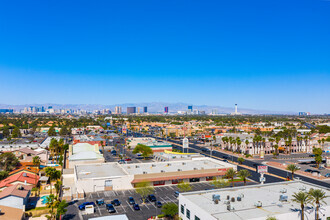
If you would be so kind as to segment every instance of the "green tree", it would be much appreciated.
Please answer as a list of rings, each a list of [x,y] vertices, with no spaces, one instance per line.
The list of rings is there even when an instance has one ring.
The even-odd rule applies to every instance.
[[[275,217],[269,217],[265,220],[277,220],[277,218]]]
[[[60,131],[59,134],[62,136],[68,135],[69,131],[68,133],[68,130],[66,126],[63,126]]]
[[[291,200],[293,201],[300,204],[301,208],[301,220],[304,220],[304,211],[305,205],[311,201],[312,200],[310,195],[307,193],[300,191],[298,193],[294,193],[293,196],[294,199]]]
[[[52,181],[57,181],[55,180],[60,179],[61,175],[61,171],[54,169],[56,168],[51,167],[47,167],[45,170],[46,176],[49,177],[50,187],[50,194],[52,194]]]
[[[36,166],[37,166],[38,173],[39,173],[40,163],[41,161],[39,156],[35,156],[34,158],[33,156],[33,165]],[[37,174],[35,177],[35,184],[37,187]]]
[[[55,127],[53,126],[51,126],[48,131],[48,136],[56,136],[57,134],[55,130]]]
[[[323,200],[328,197],[324,191],[320,189],[315,189],[311,188],[309,192],[309,194],[314,204],[315,202],[316,210],[316,219],[319,219],[319,209],[321,204],[325,204],[327,203]]]
[[[59,193],[62,185],[62,181],[58,180],[57,180],[54,186],[55,186],[56,194],[56,196],[59,196]]]
[[[153,153],[152,149],[148,146],[140,144],[139,144],[134,148],[132,153],[134,154],[139,153],[141,153],[143,158],[145,159],[153,154]]]
[[[10,132],[8,127],[6,125],[3,129],[3,132],[2,133],[5,138],[8,138],[10,136]]]
[[[19,160],[16,157],[12,152],[7,152],[0,155],[0,167],[2,170],[10,172],[13,169],[19,164]]]
[[[54,220],[55,220],[55,216],[56,214],[54,210],[59,202],[57,201],[56,197],[52,194],[51,194],[47,197],[46,198],[46,207],[51,209],[50,210],[49,213],[51,215],[46,215],[47,219]]]
[[[291,171],[292,177],[291,179],[293,180],[294,176],[294,174],[298,169],[299,171],[299,167],[298,167],[294,164],[289,164],[286,169],[289,171]]]
[[[168,204],[164,204],[162,208],[162,213],[166,216],[171,218],[172,220],[178,213],[178,205],[175,203],[166,203]]]
[[[10,172],[4,171],[0,171],[0,181],[8,177],[9,173]]]
[[[192,186],[187,182],[182,182],[178,184],[177,187],[182,191],[186,192],[191,190],[192,188]]]
[[[242,157],[240,157],[236,160],[240,163],[238,164],[241,164],[246,160]]]
[[[224,179],[220,178],[214,178],[211,183],[211,185],[212,185],[216,188],[224,188],[228,186],[229,186],[229,182]]]
[[[244,185],[246,185],[247,178],[250,176],[251,176],[251,174],[248,170],[244,169],[240,170],[237,172],[238,177],[239,177],[244,181]]]
[[[148,195],[154,192],[154,188],[152,187],[150,182],[141,182],[136,184],[136,193],[138,193],[141,197],[143,201],[144,204],[145,202],[145,200],[147,196]]]
[[[322,164],[322,154],[323,152],[321,148],[313,148],[313,152],[315,156],[315,161],[317,165],[317,169],[319,166],[321,162]]]
[[[64,215],[67,211],[67,209],[64,209],[68,206],[68,202],[67,204],[66,200],[63,200],[57,204],[57,206],[56,215],[57,219],[61,219],[61,215]]]
[[[228,169],[225,175],[226,178],[231,179],[232,183],[232,187],[234,187],[234,177],[236,176],[236,172],[233,168],[229,168],[231,169]]]
[[[21,137],[21,133],[19,128],[17,127],[15,127],[12,132],[12,138],[17,138]]]

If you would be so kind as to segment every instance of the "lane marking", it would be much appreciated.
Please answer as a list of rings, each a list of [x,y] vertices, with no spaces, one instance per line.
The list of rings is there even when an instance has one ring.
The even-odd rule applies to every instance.
[[[132,204],[131,206],[126,200],[126,202],[133,212],[134,212],[134,209],[132,208]]]
[[[174,201],[170,198],[167,196],[166,196],[169,200],[175,203],[175,201]]]
[[[121,203],[120,205],[123,209],[125,212],[126,214],[126,211],[123,205]]]

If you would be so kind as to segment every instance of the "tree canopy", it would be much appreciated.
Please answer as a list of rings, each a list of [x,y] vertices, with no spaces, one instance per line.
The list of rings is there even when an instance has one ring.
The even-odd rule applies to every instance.
[[[11,171],[19,164],[19,160],[16,157],[12,152],[7,152],[0,155],[0,166],[2,170],[10,172]]]

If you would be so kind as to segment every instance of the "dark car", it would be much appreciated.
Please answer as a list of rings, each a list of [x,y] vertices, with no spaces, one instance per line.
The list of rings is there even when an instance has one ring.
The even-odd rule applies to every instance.
[[[104,203],[104,199],[98,199],[97,201],[96,199],[96,204],[99,205],[103,205]]]
[[[206,148],[202,148],[201,151],[204,152],[208,152],[210,150]]]
[[[311,173],[313,171],[311,169],[307,169],[305,170],[304,171],[304,172],[308,172]]]
[[[116,211],[116,210],[112,204],[106,204],[106,208],[109,213],[115,213]]]
[[[84,210],[85,208],[85,206],[90,205],[96,206],[95,205],[95,203],[93,202],[86,202],[78,206],[79,210]]]
[[[148,200],[152,202],[156,202],[157,201],[156,197],[152,194],[148,195]]]
[[[156,201],[155,203],[156,207],[161,208],[162,207],[162,203],[160,201]]]
[[[113,199],[115,200],[111,201],[111,205],[112,204],[116,206],[118,206],[122,203],[117,199]]]
[[[117,162],[120,164],[125,164],[126,162],[126,161],[122,159]]]
[[[132,159],[130,158],[126,158],[125,161],[132,161]]]
[[[179,191],[175,191],[174,194],[175,197],[178,197],[179,195]]]
[[[133,197],[129,197],[128,200],[129,204],[131,204],[131,205],[135,204],[135,201]]]
[[[133,207],[134,210],[140,210],[140,208],[138,204],[134,204]]]

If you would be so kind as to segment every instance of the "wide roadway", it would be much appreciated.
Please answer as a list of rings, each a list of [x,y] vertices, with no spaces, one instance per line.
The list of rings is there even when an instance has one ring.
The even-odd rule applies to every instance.
[[[266,179],[265,183],[279,182],[284,181],[284,179],[291,176],[290,172],[286,171],[276,168],[268,166],[268,173],[273,174],[276,176],[266,175],[268,174],[265,175]],[[325,187],[330,188],[330,184],[326,182],[314,179],[303,175],[297,174],[295,174],[295,177],[299,177],[301,180],[317,185]],[[231,160],[237,163],[238,161],[237,162],[238,157],[214,150],[213,149],[212,154],[213,158],[220,160],[224,160],[224,158],[229,158],[226,160]],[[200,153],[206,156],[210,156],[210,150],[206,153],[205,153],[201,150],[206,147],[202,147],[198,146],[195,144],[191,144],[190,142],[189,147],[189,152],[195,152]],[[247,166],[255,170],[257,165],[263,165],[263,164],[247,159],[242,163],[242,164]],[[250,170],[251,174],[251,179],[259,182],[260,174],[254,171]],[[175,147],[181,150],[183,150],[181,146],[182,142],[177,140],[170,139],[168,138],[169,141],[176,143]],[[149,135],[146,136],[157,138],[156,139],[166,140],[163,138],[157,137]],[[238,170],[242,169],[246,169],[243,167],[238,165]],[[142,134],[134,133],[136,134],[140,135]],[[282,178],[275,177],[278,176]]]

